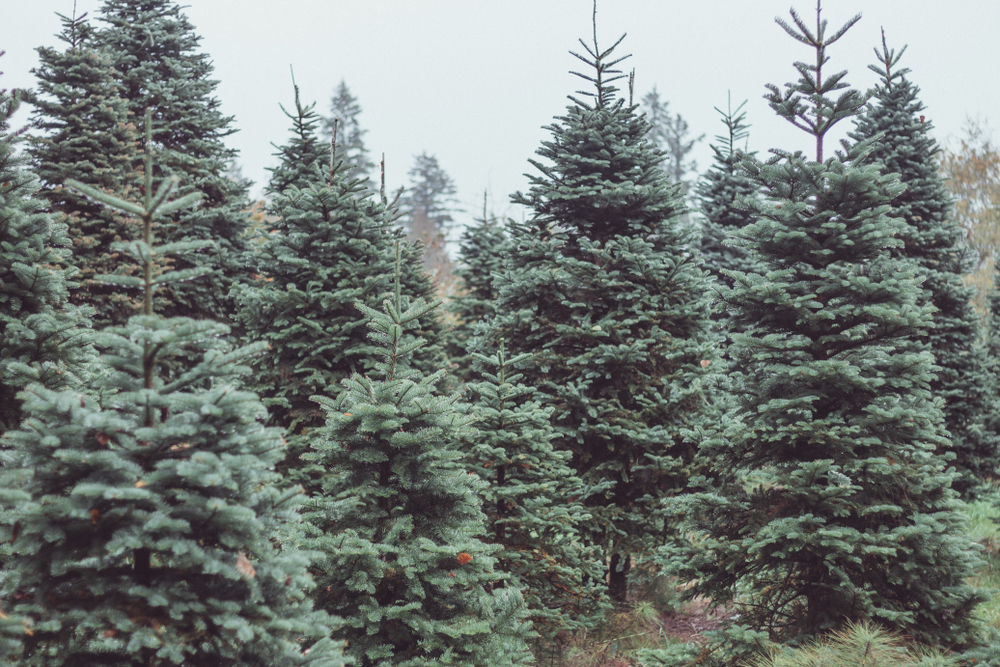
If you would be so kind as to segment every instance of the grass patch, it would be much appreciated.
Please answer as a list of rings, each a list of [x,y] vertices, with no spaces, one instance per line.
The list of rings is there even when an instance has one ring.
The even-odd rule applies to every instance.
[[[968,517],[968,533],[971,538],[983,546],[984,550],[982,555],[985,563],[982,569],[970,580],[971,584],[988,588],[1000,589],[1000,525],[996,521],[1000,516],[1000,490],[994,489],[991,493],[984,495],[979,500],[966,504],[966,513]],[[992,596],[977,608],[977,614],[986,624],[994,628],[1000,629],[1000,596]]]

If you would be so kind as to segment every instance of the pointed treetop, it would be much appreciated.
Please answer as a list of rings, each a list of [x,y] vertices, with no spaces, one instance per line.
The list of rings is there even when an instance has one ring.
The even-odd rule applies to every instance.
[[[764,96],[776,113],[797,127],[813,135],[816,140],[816,162],[823,162],[823,141],[826,134],[837,122],[853,115],[864,105],[870,96],[849,88],[848,83],[841,81],[846,74],[846,70],[824,77],[823,66],[830,60],[826,53],[826,48],[836,42],[861,18],[861,14],[855,15],[831,36],[827,36],[827,21],[821,18],[821,0],[816,1],[816,28],[813,32],[794,10],[790,10],[794,26],[776,16],[775,21],[794,39],[814,48],[817,62],[813,65],[798,61],[794,65],[800,76],[797,82],[785,84],[784,94],[774,84],[767,84],[769,93]],[[835,99],[827,96],[842,89],[847,89]]]
[[[888,91],[892,90],[893,80],[903,77],[911,71],[907,68],[903,68],[896,70],[893,69],[904,54],[907,46],[903,46],[897,54],[894,49],[890,50],[887,46],[884,27],[881,31],[882,43],[882,49],[881,53],[877,47],[873,49],[880,65],[869,64],[868,68],[882,77],[883,84]]]
[[[626,34],[622,35],[611,47],[602,52],[598,46],[596,22],[597,2],[594,0],[592,20],[593,30],[593,43],[592,47],[584,42],[583,38],[579,40],[588,55],[589,59],[573,51],[569,53],[595,69],[596,74],[592,76],[574,71],[570,72],[594,84],[596,88],[596,93],[581,90],[576,92],[581,95],[594,98],[595,104],[594,108],[602,108],[608,105],[613,99],[618,89],[611,84],[615,81],[626,78],[622,71],[613,67],[631,56],[630,54],[606,62],[607,58],[624,39]],[[569,99],[584,107],[591,108],[587,104],[570,95]],[[632,78],[630,78],[630,93],[631,87]]]
[[[731,104],[731,91],[727,96],[727,111],[723,111],[717,107],[713,107],[722,117],[722,121],[727,129],[727,133],[714,136],[719,146],[727,151],[723,157],[732,157],[736,151],[736,143],[749,137],[748,129],[752,126],[745,122],[746,113],[743,109],[747,103],[746,99],[733,110]],[[713,146],[714,150],[720,151]]]

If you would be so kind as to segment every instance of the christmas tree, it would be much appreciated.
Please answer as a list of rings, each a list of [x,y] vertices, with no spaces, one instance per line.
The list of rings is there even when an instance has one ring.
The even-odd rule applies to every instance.
[[[70,177],[127,200],[138,185],[135,169],[138,165],[135,128],[109,55],[94,48],[94,30],[84,15],[71,17],[60,16],[64,30],[57,36],[66,46],[65,50],[43,47],[38,49],[40,64],[35,73],[39,81],[33,100],[35,126],[45,133],[32,137],[28,152],[42,183],[41,196],[47,201],[50,211],[68,225],[80,287],[70,295],[74,303],[91,305],[95,310],[95,325],[124,324],[142,305],[133,294],[93,279],[98,274],[138,275],[139,266],[111,249],[113,243],[137,239],[140,231],[134,218],[100,205],[64,185]]]
[[[939,368],[930,388],[934,395],[944,400],[945,425],[951,437],[944,450],[956,456],[949,462],[961,473],[952,486],[968,495],[986,478],[994,475],[999,462],[997,434],[984,431],[983,420],[987,412],[989,384],[984,375],[985,361],[980,343],[980,318],[973,308],[974,289],[962,281],[969,268],[963,260],[962,228],[950,219],[951,197],[938,171],[939,146],[930,133],[934,125],[921,114],[925,108],[918,98],[919,88],[907,80],[908,69],[896,67],[906,47],[897,53],[887,47],[883,33],[882,50],[875,50],[879,65],[869,65],[881,77],[873,99],[856,119],[852,138],[857,141],[876,137],[871,156],[883,164],[886,173],[897,173],[907,189],[894,200],[892,214],[907,223],[901,234],[904,245],[893,252],[893,256],[915,260],[919,277],[923,278],[923,302],[934,305],[933,326],[915,340],[922,349],[930,349]]]
[[[593,549],[583,546],[579,529],[592,518],[579,499],[584,495],[582,482],[569,465],[570,453],[553,449],[554,431],[549,420],[551,408],[543,409],[534,398],[535,390],[522,384],[522,375],[514,369],[528,361],[528,355],[509,358],[502,340],[493,355],[474,354],[481,367],[481,380],[470,385],[476,430],[468,439],[467,459],[469,469],[489,485],[481,492],[487,521],[487,535],[502,548],[497,554],[497,569],[512,576],[512,583],[523,591],[534,629],[549,640],[561,631],[591,627],[604,610],[600,568]]]
[[[503,270],[509,250],[509,238],[502,221],[487,213],[485,194],[483,217],[464,229],[460,241],[460,261],[454,270],[455,276],[460,280],[456,295],[450,300],[449,310],[455,321],[448,333],[448,347],[455,374],[461,381],[469,381],[473,376],[473,359],[468,350],[474,349],[477,327],[483,326],[495,315],[495,305],[498,295],[493,283],[495,275]]]
[[[749,136],[743,102],[734,111],[729,104],[726,111],[716,108],[727,131],[715,137],[716,141],[711,147],[714,154],[714,162],[696,188],[696,193],[704,219],[701,246],[704,268],[720,283],[728,287],[733,287],[734,279],[725,273],[726,269],[745,272],[757,269],[750,252],[746,249],[727,243],[728,233],[744,228],[755,220],[743,200],[756,196],[757,187],[740,166],[744,157],[754,155],[738,145]],[[716,316],[724,319],[724,313],[720,312]]]
[[[831,35],[818,2],[814,29],[792,10],[792,25],[778,18],[780,27],[813,49],[816,64],[796,63],[800,78],[782,91],[771,85],[767,99],[777,114],[809,133],[816,145],[815,157],[779,151],[769,162],[744,161],[763,191],[763,201],[751,200],[758,220],[734,235],[754,254],[767,273],[732,273],[736,285],[723,296],[740,334],[733,334],[739,409],[719,438],[707,442],[701,453],[715,464],[716,483],[705,492],[676,502],[675,511],[686,519],[698,547],[684,553],[678,570],[694,583],[687,593],[707,596],[738,611],[739,621],[732,631],[750,641],[761,631],[774,641],[799,642],[851,622],[871,620],[923,642],[951,648],[975,642],[972,609],[982,598],[964,582],[977,562],[944,461],[934,452],[947,442],[939,405],[931,391],[933,359],[908,344],[930,324],[912,262],[893,260],[887,249],[898,247],[905,222],[888,214],[904,187],[871,158],[873,140],[844,145],[844,151],[824,159],[824,137],[836,124],[863,109],[866,98],[846,85],[843,72],[829,72],[827,49],[861,18],[857,16]]]
[[[336,400],[316,396],[329,418],[323,439],[314,439],[312,459],[324,472],[321,491],[312,501],[306,516],[310,532],[305,544],[326,556],[317,566],[318,606],[342,618],[344,625],[334,636],[348,640],[348,653],[361,667],[439,664],[486,666],[523,664],[528,657],[522,638],[527,632],[522,601],[516,589],[506,587],[487,592],[499,582],[492,568],[497,547],[483,543],[484,520],[479,496],[485,484],[461,466],[460,440],[471,420],[456,406],[457,396],[439,395],[434,388],[445,370],[424,376],[408,367],[408,356],[424,343],[407,329],[430,313],[440,302],[404,299],[397,268],[394,292],[380,311],[357,303],[369,320],[373,341],[380,349],[380,360],[375,362],[377,376],[353,374]]]
[[[337,149],[337,157],[347,165],[351,176],[366,180],[375,168],[364,142],[364,136],[368,131],[361,127],[359,117],[362,110],[356,97],[352,94],[345,81],[341,80],[331,99],[329,116],[322,119],[322,136],[328,140],[333,139]],[[335,130],[337,135],[333,137]]]
[[[307,445],[307,432],[326,423],[312,395],[338,392],[341,382],[352,374],[372,371],[375,349],[367,338],[366,317],[354,306],[357,301],[375,308],[392,289],[387,277],[393,274],[395,244],[400,238],[393,211],[386,203],[371,201],[371,194],[340,159],[330,164],[330,147],[322,145],[313,133],[318,121],[313,105],[302,106],[297,89],[291,139],[278,149],[279,165],[272,170],[270,214],[277,220],[274,230],[260,237],[243,259],[252,270],[253,281],[233,290],[239,307],[236,317],[245,329],[247,340],[268,342],[273,352],[261,361],[253,385],[270,411],[271,423],[289,431],[289,458],[285,465],[292,482],[301,483],[304,464],[297,458]],[[401,270],[405,295],[430,296],[433,289],[423,272],[417,249],[406,247]],[[441,346],[431,344],[417,353],[413,363],[424,371],[440,368],[445,362]],[[442,325],[432,313],[412,327],[422,335],[440,337]]]
[[[167,243],[184,238],[212,240],[216,250],[202,257],[179,251],[162,270],[207,267],[213,270],[201,280],[174,284],[160,289],[160,312],[167,316],[189,316],[227,322],[235,307],[228,293],[234,283],[245,279],[245,269],[238,263],[245,243],[249,214],[246,182],[230,179],[227,174],[236,154],[224,144],[225,137],[234,132],[232,118],[222,115],[219,100],[213,96],[218,82],[211,79],[213,67],[208,55],[198,52],[199,37],[175,0],[104,0],[100,19],[107,25],[95,33],[94,43],[113,58],[123,97],[134,117],[141,118],[148,108],[153,111],[153,140],[159,152],[157,177],[179,176],[183,193],[202,192],[202,205],[195,209],[178,210],[158,220],[158,234]]]
[[[306,554],[275,547],[295,521],[299,489],[278,491],[273,466],[282,454],[281,434],[258,423],[265,411],[256,396],[233,385],[248,369],[241,363],[267,346],[263,343],[234,350],[226,343],[226,326],[185,318],[166,319],[153,313],[153,290],[172,281],[195,278],[211,269],[155,273],[153,257],[174,251],[192,250],[206,242],[195,240],[156,245],[152,234],[154,219],[190,206],[202,197],[196,192],[174,199],[177,181],[167,178],[154,193],[150,148],[146,151],[142,205],[131,203],[69,179],[66,184],[99,201],[142,220],[142,239],[118,245],[143,265],[142,277],[110,276],[117,283],[141,285],[144,311],[125,326],[98,335],[110,373],[98,376],[94,390],[101,400],[72,390],[54,391],[35,384],[23,393],[27,417],[21,430],[7,433],[0,498],[4,501],[9,554],[0,573],[0,591],[6,612],[29,621],[22,655],[12,664],[57,666],[98,665],[280,665],[342,666],[339,648],[327,637],[331,619],[311,609],[306,592],[312,587]],[[184,371],[164,380],[161,364],[172,356],[183,359]],[[146,146],[151,147],[150,117],[146,115]]]
[[[19,425],[22,418],[21,402],[16,396],[31,382],[54,390],[79,384],[80,374],[85,374],[92,359],[91,341],[87,313],[70,305],[67,300],[75,271],[66,267],[69,257],[67,229],[44,212],[45,204],[38,196],[38,178],[27,169],[26,155],[17,152],[17,144],[25,139],[25,130],[13,130],[10,121],[22,101],[23,91],[0,91],[0,286],[0,434]]]
[[[531,161],[542,174],[531,177],[530,192],[514,194],[513,200],[532,209],[534,216],[522,223],[511,223],[511,259],[496,284],[500,294],[495,330],[514,354],[532,353],[532,366],[523,369],[526,384],[537,387],[542,405],[552,408],[556,448],[572,452],[571,464],[585,484],[585,503],[594,518],[585,527],[585,539],[602,550],[601,561],[607,564],[610,597],[618,603],[626,602],[628,573],[634,558],[646,554],[665,539],[664,499],[685,489],[696,448],[683,434],[697,419],[703,403],[701,384],[711,362],[707,315],[709,287],[690,250],[693,238],[675,219],[683,205],[660,167],[664,155],[647,138],[650,126],[635,106],[616,98],[614,46],[603,51],[597,46],[596,27],[593,46],[582,42],[588,56],[577,56],[592,68],[591,75],[580,75],[595,86],[587,101],[575,98],[564,116],[548,128],[553,135],[537,152],[547,163]]]
[[[423,244],[425,268],[437,284],[449,283],[452,265],[446,249],[447,236],[454,221],[452,214],[455,194],[457,190],[453,180],[440,165],[436,157],[424,153],[416,157],[414,165],[409,172],[413,185],[401,202],[403,210],[408,212],[409,218],[407,224],[409,238]]]

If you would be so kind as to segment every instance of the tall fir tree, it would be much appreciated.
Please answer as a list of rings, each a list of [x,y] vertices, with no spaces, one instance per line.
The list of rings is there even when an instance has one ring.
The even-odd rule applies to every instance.
[[[450,299],[448,307],[453,320],[447,341],[449,354],[455,374],[460,381],[468,381],[474,377],[472,351],[478,327],[484,326],[495,315],[495,305],[498,295],[494,282],[494,275],[503,270],[509,250],[510,240],[503,222],[494,216],[487,213],[485,192],[483,216],[463,230],[460,241],[460,260],[453,271],[459,282],[456,288],[456,294]]]
[[[901,235],[904,245],[893,252],[894,256],[916,261],[918,274],[923,280],[923,301],[934,305],[933,326],[916,340],[917,345],[930,350],[939,369],[930,390],[944,401],[945,424],[951,437],[945,450],[956,455],[951,462],[961,474],[952,485],[966,495],[971,495],[985,477],[992,477],[1000,463],[997,434],[984,429],[990,390],[984,374],[986,362],[981,344],[980,318],[973,306],[975,290],[963,282],[963,274],[968,272],[962,240],[962,228],[950,218],[951,197],[938,170],[939,146],[930,133],[934,125],[922,115],[925,106],[918,100],[919,88],[907,80],[908,69],[896,67],[906,47],[897,53],[887,47],[883,32],[882,49],[875,49],[878,64],[868,66],[881,77],[873,99],[857,118],[851,137],[858,141],[877,137],[872,149],[872,158],[881,162],[887,173],[897,173],[907,189],[894,200],[891,215],[902,218],[907,224]]]
[[[570,466],[570,452],[553,448],[554,431],[549,420],[553,408],[542,408],[535,398],[535,390],[522,383],[522,376],[516,369],[527,362],[530,355],[509,356],[501,339],[493,355],[475,353],[480,379],[469,386],[476,429],[469,437],[466,455],[469,469],[488,484],[480,494],[483,499],[487,536],[502,549],[496,553],[497,569],[510,575],[512,583],[523,591],[535,632],[550,641],[561,632],[592,628],[602,616],[606,606],[606,592],[594,548],[585,546],[581,537],[581,528],[592,518],[580,498],[584,495],[583,483]]]
[[[96,326],[124,324],[142,305],[133,294],[94,279],[99,274],[138,275],[139,266],[111,248],[113,243],[138,239],[138,223],[133,217],[100,205],[64,185],[69,177],[128,200],[137,186],[137,134],[110,56],[94,47],[94,29],[84,15],[71,17],[60,16],[63,28],[57,36],[65,45],[65,50],[47,47],[38,48],[40,66],[34,70],[39,85],[31,101],[35,109],[33,124],[45,134],[32,136],[28,151],[42,184],[41,196],[48,202],[50,211],[68,225],[73,251],[73,263],[79,270],[80,287],[70,295],[74,303],[91,305],[95,310],[94,321]]]
[[[446,248],[447,238],[454,222],[453,211],[457,189],[453,180],[440,165],[436,157],[425,152],[415,158],[414,165],[409,172],[413,188],[402,198],[401,206],[408,215],[407,226],[409,239],[423,244],[425,268],[438,285],[449,282],[452,272],[452,264]]]
[[[470,420],[457,406],[457,395],[439,395],[433,386],[444,374],[444,369],[425,376],[409,367],[407,357],[424,342],[408,332],[409,325],[426,317],[439,303],[403,297],[397,268],[394,293],[379,310],[357,303],[368,318],[373,341],[381,350],[374,374],[351,376],[337,400],[317,396],[329,419],[323,438],[314,439],[312,458],[324,472],[321,491],[305,516],[310,533],[304,544],[324,554],[316,569],[319,586],[318,606],[342,618],[344,626],[333,636],[347,640],[348,653],[360,667],[407,667],[430,664],[465,665],[479,667],[524,664],[529,657],[523,638],[527,633],[522,599],[516,589],[504,587],[488,592],[499,580],[492,567],[497,546],[483,543],[484,518],[479,497],[484,483],[462,467],[460,440]]]
[[[634,558],[647,554],[665,539],[664,499],[685,489],[696,449],[683,433],[697,419],[704,400],[701,384],[712,356],[707,317],[708,285],[690,250],[693,235],[676,220],[683,206],[660,166],[664,157],[649,138],[650,125],[636,107],[616,98],[614,47],[601,51],[596,42],[596,15],[593,45],[582,43],[589,57],[577,56],[592,68],[592,75],[580,75],[596,87],[589,101],[577,99],[550,129],[552,136],[536,153],[548,162],[530,161],[542,174],[531,178],[530,192],[514,194],[513,201],[532,208],[534,216],[522,223],[511,223],[512,248],[507,268],[496,282],[500,295],[494,335],[507,341],[513,354],[533,353],[532,367],[524,369],[525,382],[538,388],[542,404],[551,408],[557,448],[572,452],[572,465],[584,482],[586,504],[594,519],[586,527],[585,539],[599,547],[608,571],[609,594],[616,603],[626,602],[629,571]]]
[[[119,246],[143,264],[142,278],[113,276],[115,282],[141,284],[144,311],[125,326],[98,335],[110,373],[97,377],[98,400],[74,390],[53,391],[36,384],[23,393],[28,416],[22,429],[7,433],[0,497],[5,504],[9,551],[0,574],[0,590],[5,610],[30,622],[22,654],[10,664],[46,666],[235,665],[337,667],[343,664],[340,650],[329,638],[330,618],[312,610],[306,592],[311,586],[305,554],[275,547],[296,517],[298,490],[278,491],[273,466],[282,453],[281,434],[258,423],[264,411],[255,394],[235,389],[235,379],[249,370],[240,364],[267,346],[263,343],[232,350],[225,325],[186,318],[167,319],[153,313],[153,290],[175,280],[191,279],[209,272],[195,267],[179,272],[156,273],[152,256],[202,246],[206,241],[153,242],[153,220],[194,204],[202,196],[196,192],[174,199],[177,181],[168,178],[153,192],[149,119],[147,115],[143,202],[140,206],[71,180],[66,183],[100,202],[142,219],[142,238]],[[186,372],[164,380],[162,361],[181,356]]]
[[[729,104],[726,111],[716,108],[726,129],[725,133],[715,136],[716,142],[711,145],[715,161],[696,187],[696,193],[704,219],[701,243],[701,251],[705,269],[722,285],[732,287],[735,281],[725,270],[744,272],[757,270],[757,266],[749,250],[726,242],[729,234],[754,222],[753,214],[743,200],[756,196],[758,187],[740,165],[745,157],[754,155],[738,145],[749,137],[744,101],[734,111]],[[716,316],[724,318],[724,312],[717,312]]]
[[[18,393],[32,382],[53,390],[76,385],[89,371],[92,353],[88,313],[71,305],[68,300],[75,271],[69,267],[67,228],[45,212],[45,202],[37,196],[39,180],[27,167],[27,156],[16,145],[24,141],[26,129],[14,130],[10,121],[22,102],[23,92],[0,90],[0,286],[0,434],[19,425],[23,415]]]
[[[697,144],[705,136],[691,137],[689,123],[679,114],[671,115],[667,101],[662,99],[658,91],[655,87],[642,98],[642,106],[650,126],[649,139],[664,152],[664,171],[672,183],[681,186],[681,195],[687,195],[690,188],[689,175],[697,170],[697,163],[689,157]]]
[[[359,118],[362,110],[358,100],[351,92],[345,81],[341,80],[332,96],[329,109],[330,115],[322,119],[322,136],[329,141],[334,138],[337,149],[337,158],[343,161],[349,170],[352,177],[368,180],[375,168],[364,141],[364,136],[368,131],[361,126]],[[335,127],[338,136],[333,137]]]
[[[270,214],[276,220],[271,231],[256,239],[242,261],[252,270],[253,281],[233,289],[239,308],[236,315],[248,341],[267,341],[273,352],[260,361],[252,386],[268,408],[272,424],[288,430],[289,458],[282,466],[292,482],[310,484],[306,466],[298,457],[306,449],[310,432],[326,423],[323,414],[311,397],[316,394],[334,394],[351,374],[372,371],[376,350],[368,340],[365,315],[355,308],[356,301],[375,308],[391,290],[395,243],[402,238],[389,203],[372,201],[370,192],[341,159],[330,163],[330,146],[324,146],[315,134],[318,118],[313,105],[302,106],[297,88],[290,140],[278,150],[279,165],[272,170]],[[433,288],[423,271],[419,248],[405,246],[401,268],[404,294],[414,297],[431,297]],[[428,373],[447,363],[440,343],[423,347],[411,359],[416,367]],[[443,325],[432,313],[411,327],[420,334],[436,340],[443,335]]]
[[[182,238],[213,240],[217,247],[203,258],[180,252],[161,270],[209,267],[213,272],[200,281],[176,283],[161,290],[161,312],[167,316],[188,316],[228,321],[235,308],[229,294],[231,286],[245,278],[245,271],[238,261],[245,246],[249,203],[246,183],[231,179],[226,175],[237,153],[224,145],[224,138],[233,133],[232,118],[222,115],[219,100],[213,96],[218,82],[211,79],[213,67],[208,55],[198,51],[199,38],[176,0],[104,0],[100,19],[107,25],[95,33],[95,43],[112,57],[122,89],[122,95],[134,117],[141,118],[148,108],[153,111],[153,141],[160,153],[157,176],[179,176],[185,192],[201,191],[204,203],[196,209],[177,210],[172,217],[160,219],[158,233],[167,243]]]
[[[804,130],[816,141],[815,157],[779,151],[769,162],[745,161],[764,193],[764,201],[752,201],[758,221],[735,234],[766,268],[766,273],[734,274],[736,285],[724,295],[740,334],[733,335],[739,410],[720,437],[706,442],[702,454],[714,463],[717,484],[674,505],[699,546],[684,553],[679,571],[694,582],[688,592],[733,607],[740,615],[733,637],[751,641],[762,631],[773,641],[798,642],[856,621],[871,620],[927,643],[953,648],[971,644],[977,639],[971,610],[983,598],[964,582],[978,563],[949,474],[936,450],[947,442],[939,405],[930,389],[934,369],[930,353],[915,351],[909,343],[929,326],[930,307],[923,304],[913,263],[892,259],[887,250],[901,245],[902,219],[888,215],[904,187],[872,158],[873,140],[844,145],[844,152],[824,159],[824,137],[837,123],[861,111],[867,100],[843,81],[846,72],[829,72],[827,49],[860,19],[860,14],[832,33],[817,2],[816,24],[812,29],[793,9],[791,24],[776,19],[785,31],[814,50],[815,63],[795,63],[801,77],[781,91],[774,85],[766,97],[777,114]]]

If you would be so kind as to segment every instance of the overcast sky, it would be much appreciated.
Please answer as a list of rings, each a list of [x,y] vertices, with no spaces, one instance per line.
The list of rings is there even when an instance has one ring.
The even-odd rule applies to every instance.
[[[275,165],[271,143],[284,143],[290,125],[277,105],[291,106],[293,95],[288,66],[293,64],[304,101],[317,101],[325,114],[334,86],[343,78],[362,104],[367,145],[375,160],[385,152],[389,187],[402,185],[417,153],[431,152],[457,183],[466,221],[481,210],[483,189],[489,190],[493,212],[521,216],[522,212],[508,203],[509,193],[527,187],[528,160],[548,133],[541,127],[563,112],[569,95],[584,83],[567,72],[584,65],[568,54],[591,36],[591,0],[188,0],[186,12],[202,38],[201,48],[213,58],[223,112],[234,116],[238,133],[229,138],[246,176],[261,184],[267,180],[266,167]],[[812,59],[809,49],[786,35],[774,21],[775,15],[788,19],[789,0],[599,0],[598,40],[605,47],[626,32],[619,54],[633,54],[623,65],[636,70],[636,97],[656,86],[671,108],[685,117],[695,134],[708,134],[695,154],[700,171],[710,166],[709,140],[723,128],[713,107],[725,105],[729,90],[735,104],[747,98],[751,150],[808,148],[805,136],[774,115],[762,98],[765,83],[783,84],[795,78],[792,62]],[[901,64],[911,69],[939,140],[958,137],[967,116],[996,121],[1000,116],[1000,41],[1000,3],[995,0],[825,0],[824,15],[834,29],[859,11],[864,17],[830,52],[832,68],[849,70],[846,80],[859,89],[873,86],[877,77],[867,69],[884,26],[890,46],[910,45]],[[1,88],[32,87],[37,46],[56,44],[57,13],[72,14],[74,0],[0,0]],[[101,0],[77,0],[77,11],[97,16]],[[794,3],[811,24],[814,20],[814,3]]]

